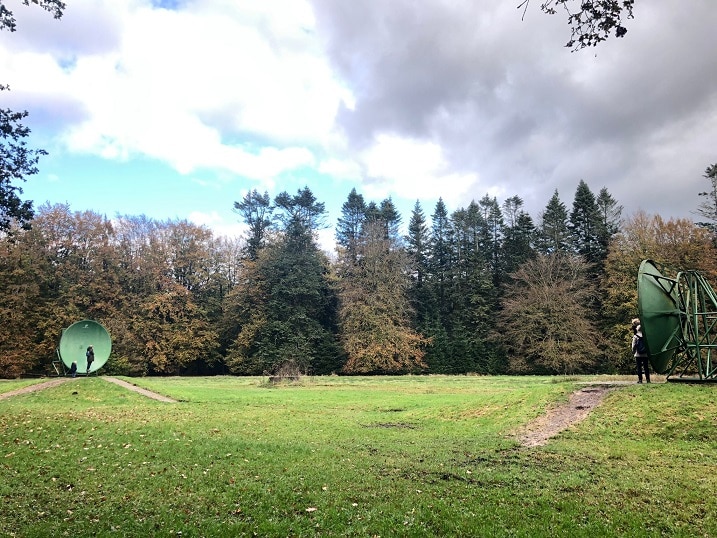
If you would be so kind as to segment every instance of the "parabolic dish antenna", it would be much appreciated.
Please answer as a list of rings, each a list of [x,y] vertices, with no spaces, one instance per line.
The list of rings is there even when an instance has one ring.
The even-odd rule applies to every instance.
[[[112,345],[109,333],[100,323],[92,320],[83,320],[75,323],[63,330],[59,346],[59,355],[64,365],[69,369],[73,361],[77,361],[77,371],[89,373],[96,371],[106,363],[110,355]],[[86,351],[89,345],[93,346],[95,357],[89,372],[87,370]]]
[[[653,260],[643,260],[638,271],[638,310],[644,337],[653,369],[658,373],[667,374],[669,381],[717,381],[717,372],[713,366],[713,357],[717,352],[717,296],[708,282],[696,271],[680,271],[675,278],[667,277]]]

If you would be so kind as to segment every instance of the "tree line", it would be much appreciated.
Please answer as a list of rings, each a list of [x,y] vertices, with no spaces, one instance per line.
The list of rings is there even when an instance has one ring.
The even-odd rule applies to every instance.
[[[641,259],[653,259],[667,267],[698,269],[710,279],[715,277],[715,166],[704,175],[713,184],[698,212],[708,221],[697,225],[688,219],[667,219],[639,212],[628,217],[606,188],[596,194],[580,180],[569,208],[556,190],[536,220],[524,210],[523,201],[517,195],[500,202],[489,195],[451,212],[440,198],[429,215],[417,201],[406,223],[391,199],[368,201],[353,188],[342,206],[336,229],[336,251],[331,257],[318,246],[317,232],[327,225],[325,208],[308,187],[273,197],[252,190],[233,206],[248,229],[244,238],[216,237],[208,228],[182,220],[159,221],[143,216],[119,215],[111,219],[91,211],[73,212],[67,204],[42,205],[29,222],[12,224],[0,234],[0,377],[50,373],[62,329],[81,319],[95,319],[107,328],[113,339],[112,355],[105,367],[109,373],[129,375],[262,375],[288,371],[310,374],[455,374],[631,372],[628,323],[636,313],[636,276]]]

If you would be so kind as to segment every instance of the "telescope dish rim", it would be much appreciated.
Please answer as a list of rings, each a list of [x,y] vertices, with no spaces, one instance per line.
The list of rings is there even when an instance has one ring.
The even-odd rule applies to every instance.
[[[58,348],[60,358],[66,367],[70,368],[73,361],[77,361],[78,372],[89,373],[96,371],[105,365],[111,353],[112,341],[108,331],[101,323],[90,319],[83,319],[72,324],[63,330]],[[91,344],[95,353],[95,360],[87,372],[85,350]]]
[[[680,340],[682,333],[679,304],[677,281],[663,275],[653,260],[643,260],[638,270],[638,313],[651,365],[658,374],[670,373],[673,366],[675,356],[680,347]]]

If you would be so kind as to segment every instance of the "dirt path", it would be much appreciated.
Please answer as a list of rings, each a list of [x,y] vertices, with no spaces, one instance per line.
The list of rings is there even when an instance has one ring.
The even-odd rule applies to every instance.
[[[0,394],[0,400],[14,396],[51,388],[69,382],[77,382],[82,378],[63,377],[32,385],[15,390]],[[150,398],[163,402],[176,403],[177,401],[173,399],[136,386],[132,384],[116,378],[104,376],[100,376],[100,378]]]
[[[122,380],[112,377],[102,376],[102,379],[112,383],[116,384],[129,390],[136,392],[149,398],[164,402],[173,403],[177,403],[177,400],[173,399],[137,386]]]
[[[587,386],[571,394],[569,401],[561,406],[551,409],[545,415],[538,417],[527,425],[516,437],[523,447],[533,447],[545,445],[548,440],[574,424],[578,423],[588,416],[592,409],[599,405],[608,391],[614,389],[616,385],[624,383],[593,385]]]
[[[28,386],[0,394],[0,400],[2,400],[16,395],[25,394],[57,386],[69,382],[77,381],[80,378],[65,377],[67,378],[58,378]]]

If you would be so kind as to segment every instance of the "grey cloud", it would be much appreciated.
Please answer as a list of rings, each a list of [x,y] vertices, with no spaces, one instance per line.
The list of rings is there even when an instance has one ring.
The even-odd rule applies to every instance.
[[[563,46],[569,33],[563,17],[542,15],[534,5],[523,22],[513,3],[498,0],[478,2],[384,2],[380,0],[352,3],[314,0],[318,29],[334,67],[356,95],[356,107],[343,110],[337,118],[355,149],[360,149],[378,132],[392,132],[440,143],[456,172],[476,172],[482,180],[470,196],[481,197],[490,187],[502,187],[507,195],[519,194],[533,211],[544,207],[555,188],[569,206],[579,179],[584,179],[595,192],[605,185],[629,211],[640,209],[669,216],[689,216],[698,204],[697,192],[704,189],[702,170],[717,159],[714,146],[717,112],[717,55],[713,54],[717,11],[706,2],[680,3],[639,1],[626,38],[613,39],[596,48],[570,54]],[[705,144],[696,129],[713,144]]]
[[[115,49],[121,41],[121,23],[117,18],[117,13],[111,10],[108,4],[88,2],[80,6],[78,2],[68,2],[62,18],[58,20],[53,19],[52,15],[36,6],[27,6],[18,5],[13,12],[17,20],[17,32],[0,35],[10,50],[50,53],[62,62],[71,63],[76,56],[88,54],[101,54]]]

